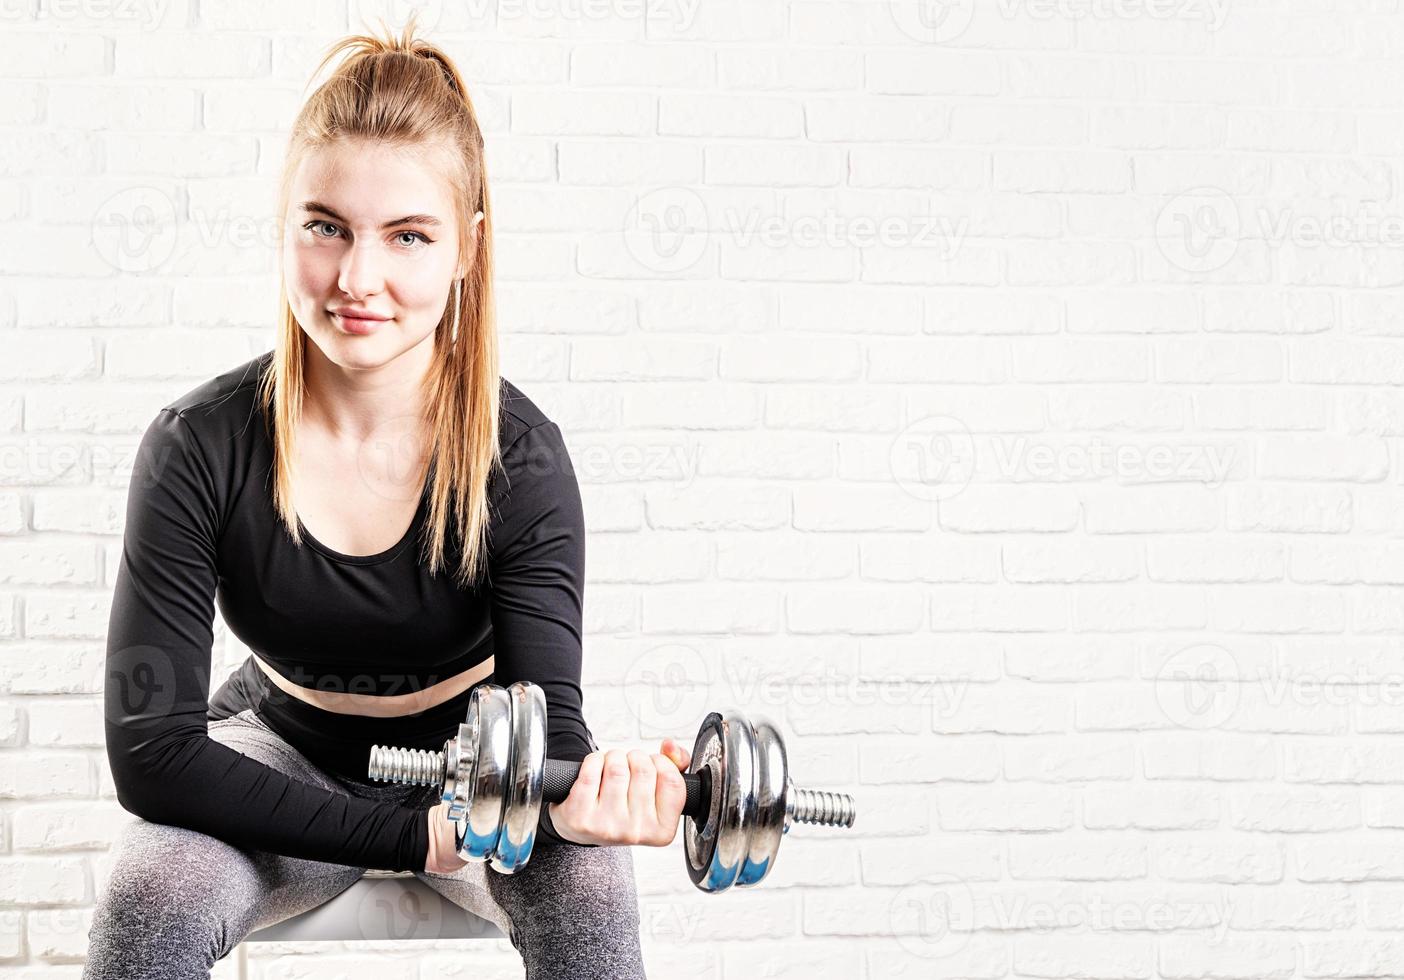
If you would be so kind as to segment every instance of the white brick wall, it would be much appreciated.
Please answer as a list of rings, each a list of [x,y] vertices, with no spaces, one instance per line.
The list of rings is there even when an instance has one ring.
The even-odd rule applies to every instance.
[[[704,897],[686,881],[680,845],[635,852],[651,975],[676,979],[1404,977],[1404,225],[1400,194],[1404,145],[1404,6],[1396,0],[570,0],[416,4],[466,74],[487,133],[507,374],[562,425],[581,476],[590,531],[585,712],[602,744],[690,738],[706,711],[733,705],[781,724],[797,783],[853,792],[860,816],[851,833],[796,828],[761,887]],[[0,3],[0,892],[0,978],[76,978],[121,822],[101,741],[102,652],[132,449],[159,405],[269,346],[277,278],[270,209],[288,124],[322,48],[373,14],[400,21],[411,5],[378,0],[5,0]],[[397,978],[522,976],[506,942],[255,946],[249,975]],[[217,682],[245,654],[217,621]],[[119,237],[139,213],[156,217],[143,248]]]

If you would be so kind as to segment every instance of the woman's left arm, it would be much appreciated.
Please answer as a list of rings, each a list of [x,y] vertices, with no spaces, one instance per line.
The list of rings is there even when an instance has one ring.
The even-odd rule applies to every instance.
[[[674,837],[686,797],[681,772],[688,765],[688,752],[667,739],[660,753],[597,751],[582,714],[581,666],[585,552],[585,525],[577,478],[560,430],[554,422],[544,421],[523,432],[503,453],[504,477],[492,499],[496,511],[489,540],[488,589],[494,636],[494,683],[503,686],[526,680],[542,687],[547,705],[547,757],[581,763],[581,771],[566,802],[542,806],[537,843],[667,845]]]

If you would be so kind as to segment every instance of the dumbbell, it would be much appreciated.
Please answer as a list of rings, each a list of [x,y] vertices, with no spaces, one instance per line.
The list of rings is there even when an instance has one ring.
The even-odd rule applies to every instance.
[[[485,684],[474,689],[463,724],[441,751],[372,746],[368,777],[381,781],[432,786],[441,784],[448,818],[454,822],[457,854],[465,861],[489,861],[495,870],[510,875],[530,859],[541,805],[565,801],[579,773],[580,763],[546,758],[546,701],[541,687],[519,681],[506,688]],[[855,818],[854,802],[847,794],[796,789],[790,780],[784,742],[775,726],[762,718],[753,723],[737,712],[711,712],[701,723],[684,780],[687,795],[683,811],[685,858],[690,878],[699,889],[711,893],[759,883],[774,865],[780,841],[794,823],[851,827]]]

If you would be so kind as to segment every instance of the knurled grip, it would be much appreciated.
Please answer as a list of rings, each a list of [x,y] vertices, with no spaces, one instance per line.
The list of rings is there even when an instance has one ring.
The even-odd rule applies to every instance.
[[[581,767],[581,763],[565,760],[547,759],[545,763],[543,787],[543,803],[559,803],[565,800],[576,780]],[[709,769],[699,771],[682,773],[687,792],[686,801],[683,810],[683,815],[705,823],[710,811],[711,773]]]

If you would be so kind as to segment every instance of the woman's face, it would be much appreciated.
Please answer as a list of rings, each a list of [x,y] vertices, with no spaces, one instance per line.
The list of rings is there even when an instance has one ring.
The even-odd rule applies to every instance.
[[[378,368],[423,343],[432,344],[433,333],[445,310],[455,279],[465,276],[468,266],[460,265],[457,220],[449,186],[435,166],[436,155],[419,155],[380,143],[362,141],[339,144],[308,153],[294,176],[285,227],[283,271],[291,309],[305,332],[329,360],[348,370]],[[352,311],[378,319],[353,319]],[[481,217],[474,216],[474,243]]]

